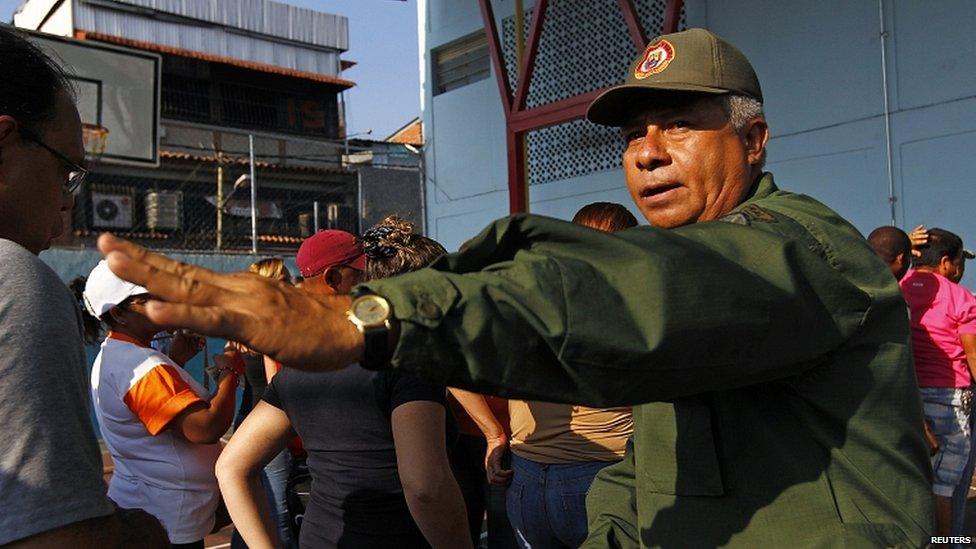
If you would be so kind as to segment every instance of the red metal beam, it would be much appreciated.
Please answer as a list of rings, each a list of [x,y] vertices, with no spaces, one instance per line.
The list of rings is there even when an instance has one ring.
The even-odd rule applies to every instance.
[[[512,106],[513,114],[524,109],[532,78],[539,41],[547,8],[548,0],[537,0],[533,13],[525,56],[519,69],[519,73],[515,95]]]
[[[638,52],[642,51],[647,45],[647,39],[632,0],[618,0],[618,4],[627,25],[630,36]]]
[[[508,172],[509,206],[510,212],[512,214],[528,211],[528,191],[526,161],[525,133],[513,131],[510,126],[507,133]]]
[[[506,119],[506,136],[508,159],[508,184],[510,213],[527,212],[528,202],[527,163],[525,143],[526,132],[540,129],[584,117],[587,106],[604,90],[597,90],[524,111],[525,102],[528,94],[548,0],[537,0],[531,23],[527,53],[520,66],[516,90],[513,96],[502,54],[501,46],[490,0],[479,0],[491,57]],[[647,39],[632,0],[618,0],[618,4],[624,17],[631,39],[639,51],[645,47]],[[683,6],[683,0],[668,0],[662,34],[676,32]]]
[[[505,65],[491,4],[491,0],[478,0],[485,28],[489,52],[496,75],[496,80],[502,100],[506,120],[510,117],[512,110],[512,93],[510,88],[507,70]]]
[[[513,113],[509,125],[511,131],[522,132],[540,129],[584,117],[588,105],[604,90],[600,89],[587,93],[578,95],[539,107]]]
[[[683,0],[669,0],[665,12],[665,17],[663,27],[662,34],[667,34],[677,32],[681,13],[683,6]]]

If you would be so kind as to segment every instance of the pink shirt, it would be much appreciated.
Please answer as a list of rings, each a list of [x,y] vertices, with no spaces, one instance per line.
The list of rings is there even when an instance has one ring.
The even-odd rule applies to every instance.
[[[912,270],[900,282],[902,292],[910,308],[913,352],[919,387],[957,388],[970,386],[972,380],[960,338],[961,334],[976,334],[976,298],[965,288],[936,273]]]

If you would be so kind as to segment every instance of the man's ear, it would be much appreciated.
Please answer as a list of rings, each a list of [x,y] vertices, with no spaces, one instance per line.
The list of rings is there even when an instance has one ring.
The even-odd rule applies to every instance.
[[[761,163],[765,157],[765,149],[769,136],[768,126],[765,120],[761,116],[751,120],[746,126],[743,133],[743,138],[745,143],[748,161],[751,166],[755,166]]]
[[[939,267],[939,272],[944,276],[948,277],[949,273],[952,273],[954,270],[953,260],[947,255],[945,255],[940,258]]]
[[[326,269],[322,276],[326,283],[334,290],[338,292],[338,288],[341,286],[342,280],[342,274],[339,267],[334,266]]]
[[[0,145],[3,145],[9,139],[15,135],[18,125],[17,120],[8,115],[0,115]]]
[[[904,253],[899,253],[895,258],[893,262],[897,267],[899,271],[903,266],[905,266],[906,259]]]
[[[6,146],[16,135],[17,123],[15,119],[8,115],[2,115],[0,118],[0,164],[2,164],[4,159],[3,153],[5,144]]]

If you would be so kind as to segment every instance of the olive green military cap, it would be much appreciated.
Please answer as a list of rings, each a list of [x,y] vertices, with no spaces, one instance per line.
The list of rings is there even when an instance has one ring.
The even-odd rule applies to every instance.
[[[588,108],[587,117],[592,122],[612,126],[624,126],[635,105],[651,102],[663,92],[686,92],[712,94],[737,94],[752,97],[762,102],[763,98],[759,82],[754,70],[747,58],[737,48],[705,29],[693,28],[681,32],[663,35],[653,39],[632,64],[625,83],[609,89],[595,99]]]

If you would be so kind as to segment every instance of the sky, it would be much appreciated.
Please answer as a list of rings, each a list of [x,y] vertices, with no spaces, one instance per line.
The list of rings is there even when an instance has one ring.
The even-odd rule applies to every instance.
[[[372,130],[369,139],[382,139],[420,114],[418,63],[417,10],[415,0],[286,0],[287,3],[348,17],[350,49],[342,57],[357,62],[356,66],[344,72],[344,77],[355,82],[357,86],[346,92],[349,112],[348,131],[350,135]],[[21,0],[0,0],[0,21],[9,22]]]

